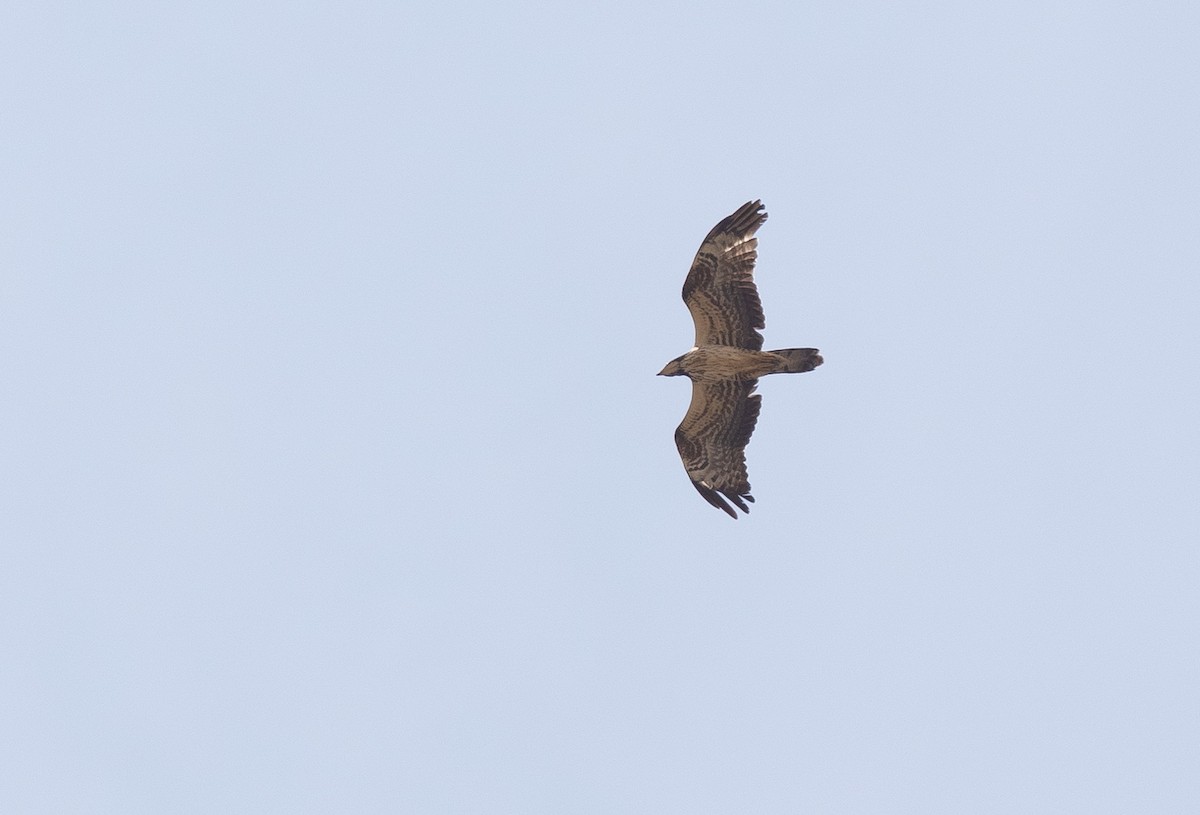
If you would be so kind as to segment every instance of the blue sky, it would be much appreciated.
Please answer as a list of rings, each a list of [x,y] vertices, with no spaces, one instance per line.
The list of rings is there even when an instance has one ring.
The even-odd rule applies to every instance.
[[[0,370],[4,383],[0,713],[0,809],[20,813],[547,812],[1113,813],[1191,811],[1200,806],[1198,406],[1200,145],[1199,11],[1188,3],[500,4],[74,3],[19,5],[0,13],[4,228],[0,232]],[[671,439],[690,396],[686,382],[653,375],[693,341],[679,289],[698,242],[715,222],[754,197],[768,206],[757,267],[769,347],[820,346],[827,364],[809,375],[764,380],[762,414],[747,456],[757,505],[737,523],[706,505],[688,484]]]

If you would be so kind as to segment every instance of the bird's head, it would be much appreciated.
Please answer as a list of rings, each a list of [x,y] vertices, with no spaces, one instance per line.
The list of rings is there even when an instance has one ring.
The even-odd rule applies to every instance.
[[[669,362],[657,375],[660,376],[673,376],[684,375],[685,373],[681,363],[682,357],[678,357]]]

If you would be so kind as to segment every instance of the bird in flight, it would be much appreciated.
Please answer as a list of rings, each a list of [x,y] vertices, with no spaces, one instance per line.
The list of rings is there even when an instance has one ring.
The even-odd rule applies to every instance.
[[[758,252],[755,234],[768,217],[762,202],[757,200],[745,204],[714,227],[700,245],[681,292],[695,324],[695,348],[669,362],[658,376],[686,376],[692,381],[692,398],[686,414],[674,435],[681,460],[694,487],[707,502],[736,519],[738,515],[729,502],[748,514],[752,501],[745,460],[745,448],[754,429],[760,409],[760,395],[754,393],[759,377],[776,373],[809,372],[824,362],[817,348],[797,348],[762,352],[763,339],[758,330],[765,327],[762,305],[752,276]]]

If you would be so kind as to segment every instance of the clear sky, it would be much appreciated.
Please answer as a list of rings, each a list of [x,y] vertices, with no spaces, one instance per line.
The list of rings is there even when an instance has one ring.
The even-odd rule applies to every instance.
[[[1191,2],[337,3],[111,2],[11,3],[0,14],[0,363],[3,479],[0,518],[0,810],[7,813],[1167,813],[1200,812],[1200,232],[1200,6]],[[763,412],[748,452],[754,511],[736,522],[705,504],[688,483],[671,439],[691,394],[686,381],[653,375],[693,342],[679,290],[698,241],[716,221],[754,197],[768,206],[757,269],[769,347],[820,346],[827,364],[811,374],[763,380]]]

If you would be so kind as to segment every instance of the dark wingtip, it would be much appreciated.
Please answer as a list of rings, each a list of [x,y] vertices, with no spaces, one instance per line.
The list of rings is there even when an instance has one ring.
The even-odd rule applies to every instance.
[[[742,511],[748,514],[750,509],[746,502],[742,499],[744,498],[753,504],[754,498],[747,493],[743,495],[740,495],[735,492],[726,491],[722,491],[724,495],[734,502]]]
[[[720,234],[728,233],[740,236],[754,233],[766,221],[768,216],[760,199],[756,199],[741,206],[734,213],[720,221],[708,234],[705,239],[706,241]]]
[[[736,520],[739,516],[730,504],[729,500],[745,513],[749,514],[750,509],[746,501],[753,503],[754,499],[749,493],[741,494],[727,490],[715,490],[704,485],[697,481],[690,481],[698,493],[711,505],[723,511]]]

